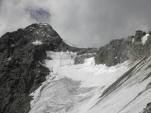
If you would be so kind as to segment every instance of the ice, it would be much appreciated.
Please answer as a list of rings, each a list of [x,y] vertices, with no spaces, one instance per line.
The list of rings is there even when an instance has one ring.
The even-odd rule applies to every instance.
[[[90,62],[86,62],[85,64],[69,66],[65,66],[63,67],[58,70],[58,74],[64,77],[67,77],[77,81],[81,81],[81,83],[83,87],[90,87],[101,86],[108,85],[117,79],[124,71],[125,69],[126,71],[126,67],[122,66],[110,67],[110,68],[105,65],[89,65]],[[116,68],[120,68],[120,70],[119,70]],[[126,66],[126,63],[125,64]]]
[[[151,97],[151,90],[148,88],[147,87],[151,80],[151,78],[149,78],[144,81],[141,80],[144,80],[144,76],[146,79],[146,76],[150,73],[150,69],[147,70],[147,68],[150,64],[151,62],[147,60],[135,68],[140,70],[134,71],[132,72],[133,76],[123,83],[120,87],[113,91],[107,96],[106,97],[102,97],[102,101],[101,99],[98,104],[97,104],[90,110],[86,113],[99,113],[100,110],[101,112],[102,113],[110,113],[108,112],[115,113],[140,113],[145,107],[151,100],[150,95]],[[140,68],[138,67],[143,66]]]
[[[90,58],[86,59],[84,63],[75,65],[74,62],[74,58],[76,57],[76,53],[70,52],[52,52],[47,52],[48,57],[52,58],[52,60],[46,60],[45,66],[49,68],[51,71],[50,75],[47,76],[47,80],[34,92],[32,93],[33,99],[31,102],[31,109],[30,113],[101,113],[137,113],[141,112],[148,102],[150,102],[151,91],[146,89],[146,85],[147,86],[151,80],[150,78],[142,82],[150,72],[150,70],[145,69],[151,64],[150,59],[141,64],[141,62],[136,69],[132,71],[133,76],[131,76],[128,80],[123,82],[119,88],[115,88],[110,94],[104,97],[100,98],[104,91],[110,86],[120,77],[126,72],[134,66],[127,61],[119,65],[109,67],[105,65],[95,65],[94,58]],[[136,107],[139,106],[139,108]]]

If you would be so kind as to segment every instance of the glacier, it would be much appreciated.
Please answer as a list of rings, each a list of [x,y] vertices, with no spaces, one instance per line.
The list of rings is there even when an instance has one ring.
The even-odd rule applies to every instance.
[[[141,113],[145,107],[151,100],[150,96],[151,96],[150,82],[151,80],[150,76],[151,72],[149,68],[151,67],[151,58],[144,58],[133,63],[129,61],[109,67],[103,64],[95,65],[94,57],[87,58],[83,64],[74,64],[74,58],[76,57],[76,53],[72,52],[56,52],[48,51],[47,54],[48,57],[52,58],[52,60],[46,60],[44,65],[50,69],[51,73],[46,77],[46,81],[42,83],[42,85],[30,95],[34,98],[31,102],[31,109],[29,113]]]

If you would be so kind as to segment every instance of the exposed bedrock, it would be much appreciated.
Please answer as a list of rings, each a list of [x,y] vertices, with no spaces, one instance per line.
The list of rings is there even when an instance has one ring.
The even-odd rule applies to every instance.
[[[109,66],[115,65],[119,63],[121,63],[129,59],[129,60],[134,61],[140,59],[144,57],[149,57],[151,54],[151,33],[146,33],[142,31],[138,30],[138,32],[137,30],[134,36],[132,36],[128,37],[128,38],[112,40],[110,43],[100,48],[98,52],[97,51],[96,59],[96,63],[99,64],[105,64]]]

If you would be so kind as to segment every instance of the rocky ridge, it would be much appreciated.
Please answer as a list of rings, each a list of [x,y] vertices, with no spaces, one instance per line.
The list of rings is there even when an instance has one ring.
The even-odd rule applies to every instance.
[[[108,44],[100,48],[98,52],[97,51],[96,59],[96,63],[99,64],[105,64],[109,66],[111,66],[115,65],[119,63],[121,63],[127,60],[135,61],[144,57],[149,57],[151,54],[151,32],[147,33],[139,30],[137,31],[136,31],[135,35],[128,37],[129,38],[119,39],[113,40]]]

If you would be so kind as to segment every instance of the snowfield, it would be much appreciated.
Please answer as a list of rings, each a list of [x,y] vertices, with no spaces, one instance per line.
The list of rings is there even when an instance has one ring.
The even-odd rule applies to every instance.
[[[74,65],[74,58],[76,57],[76,53],[68,52],[48,52],[47,55],[53,60],[46,60],[46,65],[51,71],[50,75],[47,76],[46,80],[36,91],[32,93],[33,99],[31,102],[31,108],[30,113],[140,113],[146,105],[148,103],[151,101],[151,90],[147,87],[151,80],[148,75],[151,71],[148,68],[151,62],[150,59],[139,61],[132,65],[127,61],[121,64],[115,65],[117,66],[108,67],[105,65],[95,65],[94,58],[90,58],[86,59],[84,64]]]

